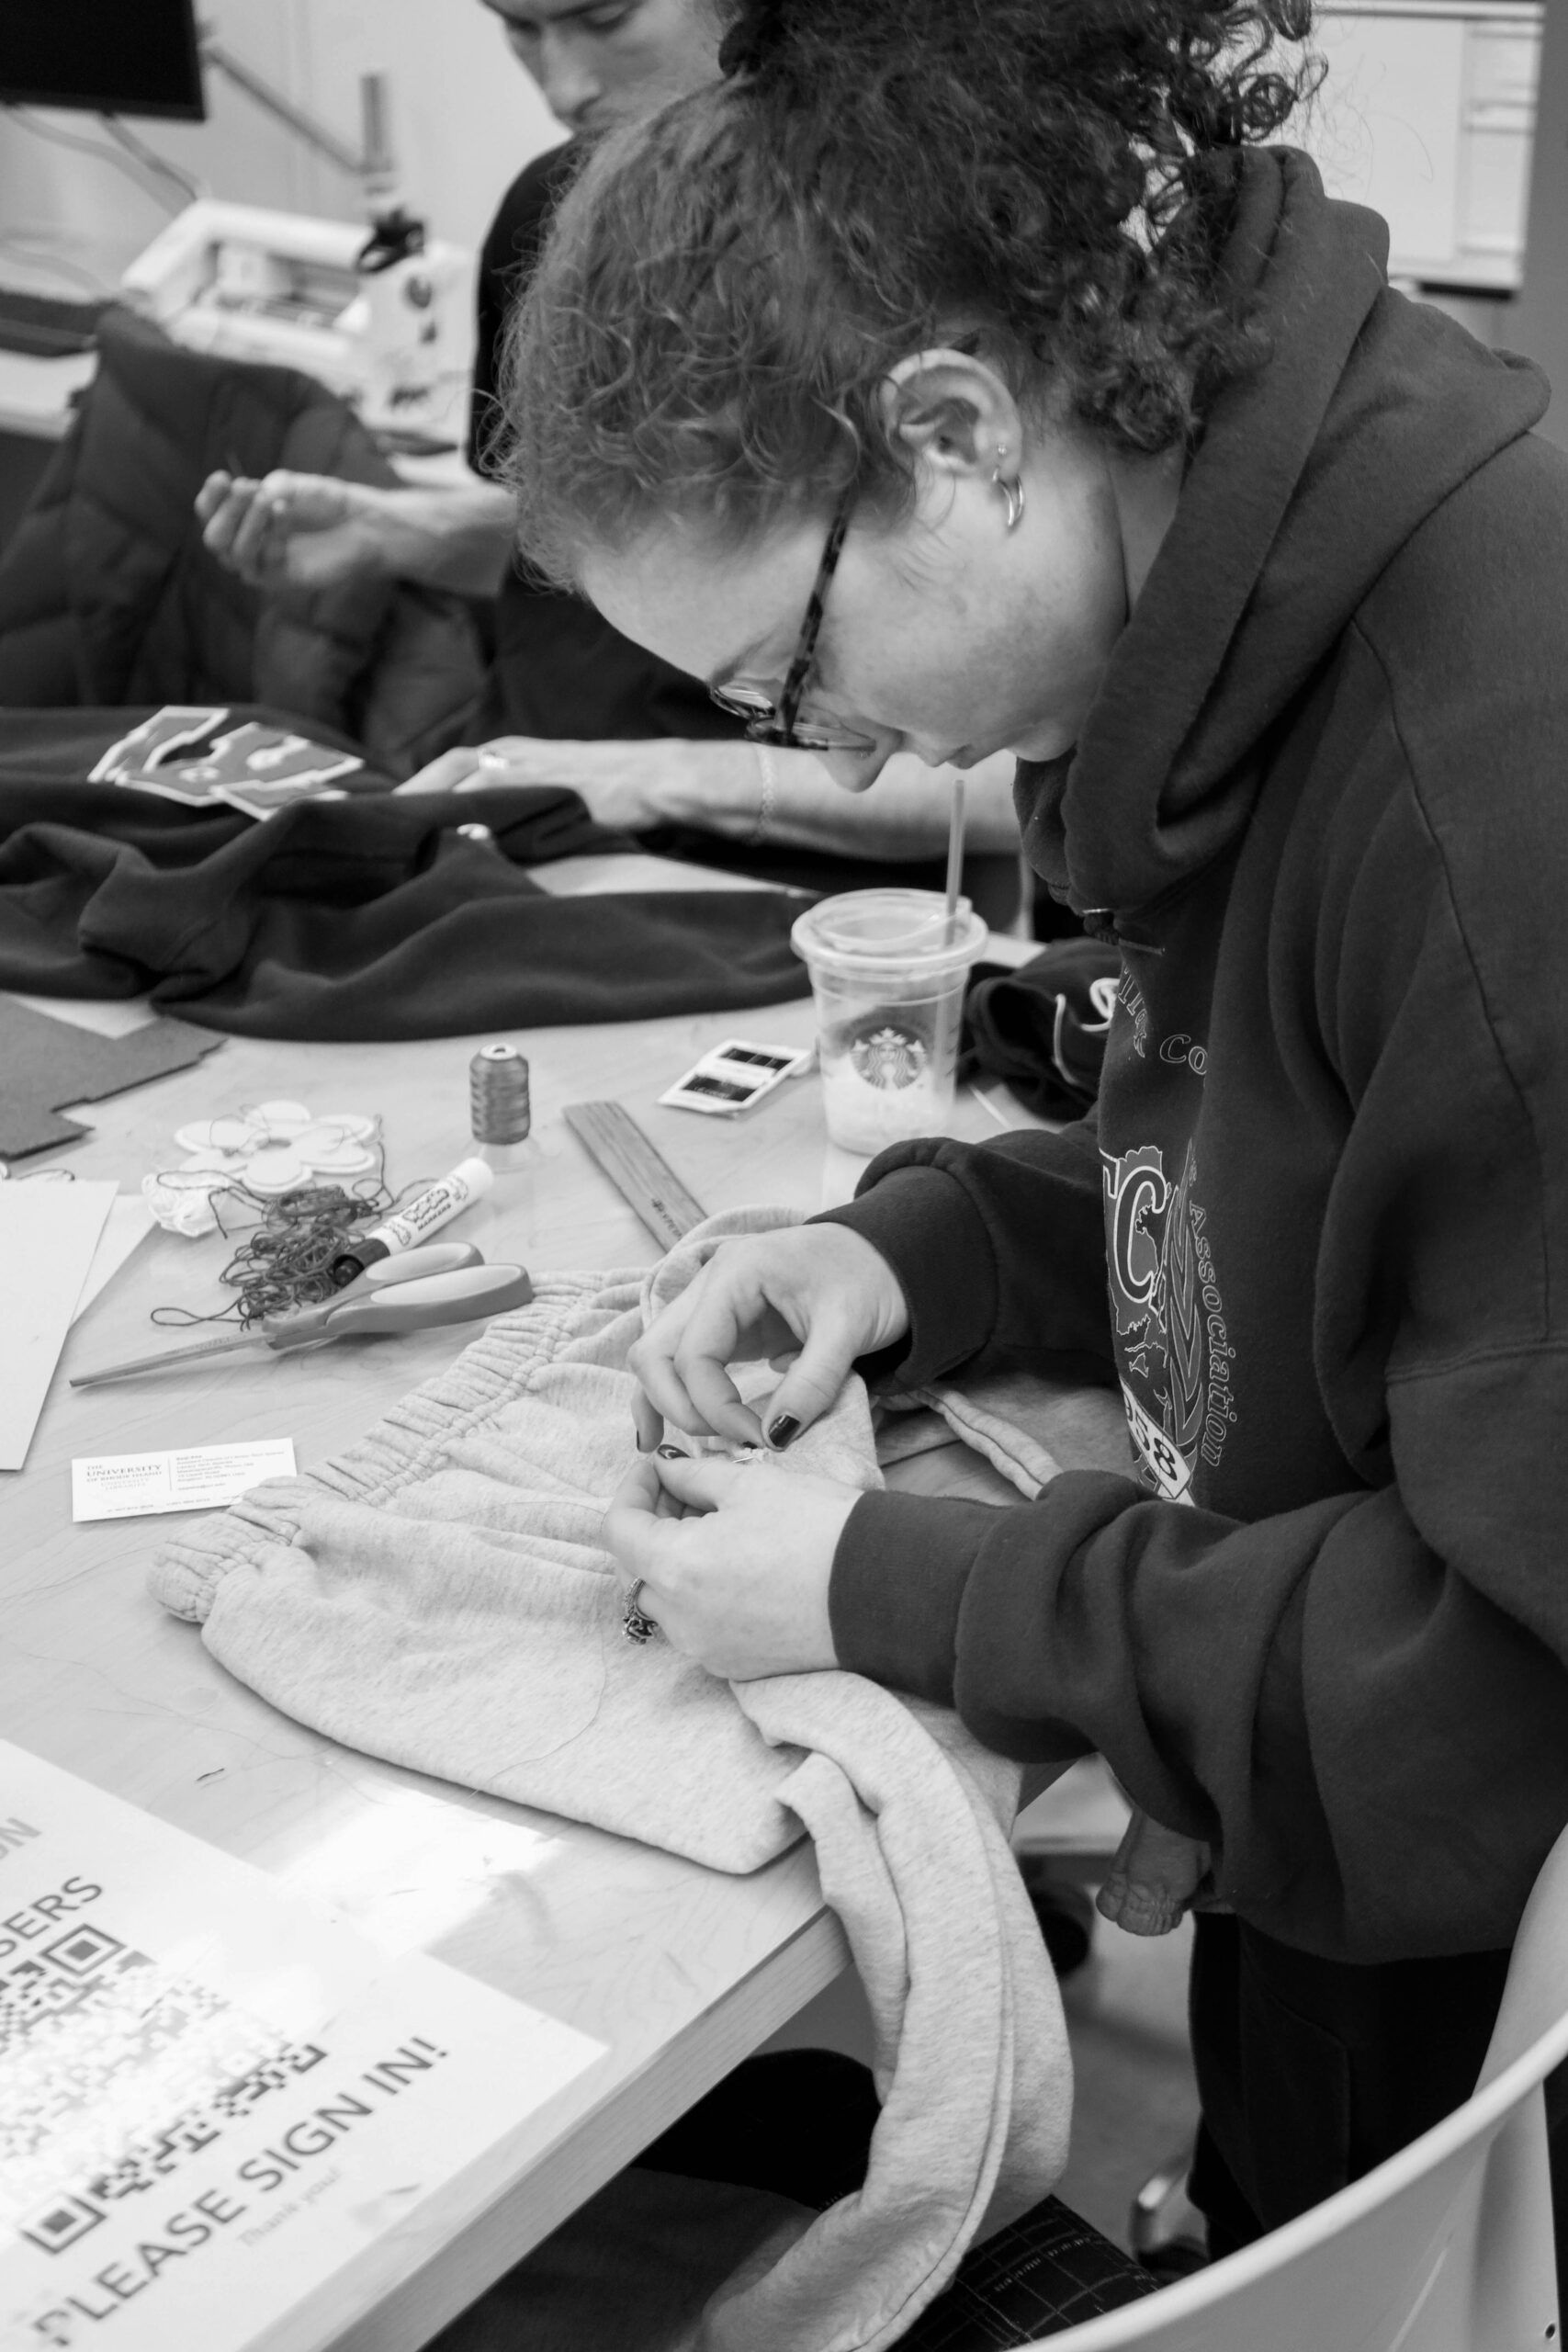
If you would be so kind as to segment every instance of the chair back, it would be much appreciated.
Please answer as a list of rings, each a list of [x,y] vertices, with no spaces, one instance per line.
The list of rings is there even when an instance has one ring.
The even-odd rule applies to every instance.
[[[1568,1831],[1562,1833],[1541,1871],[1522,1920],[1497,2020],[1476,2091],[1463,2106],[1361,2179],[1253,2245],[1153,2296],[1052,2337],[1037,2352],[1551,2352],[1560,2335],[1542,2079],[1568,2057]]]

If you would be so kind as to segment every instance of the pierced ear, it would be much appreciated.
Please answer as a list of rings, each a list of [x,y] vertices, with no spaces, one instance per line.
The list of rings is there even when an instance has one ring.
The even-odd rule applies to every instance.
[[[984,359],[957,349],[938,349],[909,356],[890,370],[878,393],[887,438],[922,465],[952,477],[981,473],[987,481],[999,466],[1003,473],[1016,473],[1022,456],[1022,421],[1018,406],[1004,381]]]

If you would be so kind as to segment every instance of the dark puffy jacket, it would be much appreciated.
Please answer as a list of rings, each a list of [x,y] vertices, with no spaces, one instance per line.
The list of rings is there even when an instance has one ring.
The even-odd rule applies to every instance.
[[[0,561],[0,704],[35,707],[227,701],[264,703],[351,735],[376,766],[400,777],[457,740],[483,684],[483,662],[469,610],[459,598],[384,582],[259,594],[220,566],[203,548],[192,503],[207,474],[220,468],[258,477],[276,466],[385,486],[398,479],[353,412],[312,379],[287,368],[242,364],[185,350],[136,314],[115,309],[101,322],[99,369],[79,413]]]

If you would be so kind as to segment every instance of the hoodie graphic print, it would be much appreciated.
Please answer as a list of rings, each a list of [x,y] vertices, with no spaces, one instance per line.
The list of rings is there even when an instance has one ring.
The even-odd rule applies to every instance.
[[[1229,1425],[1235,1418],[1230,1371],[1236,1351],[1229,1343],[1190,1134],[1174,1140],[1140,1142],[1120,1151],[1101,1143],[1109,1295],[1123,1407],[1140,1476],[1156,1494],[1177,1502],[1190,1502],[1198,1461],[1218,1468]],[[1134,1057],[1145,1059],[1149,1052],[1147,1010],[1138,981],[1129,971],[1121,984],[1117,1021]],[[1179,1028],[1158,1041],[1158,1060],[1201,1081],[1206,1064],[1206,1048]]]

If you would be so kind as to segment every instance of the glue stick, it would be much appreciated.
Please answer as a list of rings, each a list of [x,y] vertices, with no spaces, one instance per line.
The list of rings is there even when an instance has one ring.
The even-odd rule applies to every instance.
[[[418,1246],[491,1188],[494,1173],[485,1161],[474,1156],[462,1161],[448,1174],[402,1209],[378,1225],[332,1261],[331,1273],[340,1288],[371,1265],[392,1254]]]

